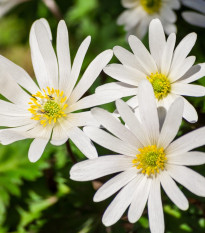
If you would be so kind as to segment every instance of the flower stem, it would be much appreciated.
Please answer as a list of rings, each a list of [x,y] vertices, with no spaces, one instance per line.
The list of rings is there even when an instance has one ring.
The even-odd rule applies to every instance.
[[[75,164],[77,161],[71,149],[71,147],[69,141],[70,140],[67,140],[66,145],[66,147],[68,155],[73,163]]]

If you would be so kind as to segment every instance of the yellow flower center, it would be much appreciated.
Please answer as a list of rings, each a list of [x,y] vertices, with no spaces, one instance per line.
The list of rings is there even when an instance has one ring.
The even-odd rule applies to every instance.
[[[143,174],[147,174],[148,176],[153,175],[157,173],[159,173],[160,170],[164,170],[165,166],[165,161],[166,163],[167,158],[164,152],[164,148],[157,148],[157,146],[155,145],[150,145],[143,148],[140,148],[138,149],[140,153],[136,155],[137,158],[132,161],[134,165],[137,169],[141,169],[141,171]]]
[[[149,14],[151,14],[159,12],[160,9],[162,5],[162,0],[140,0],[140,3],[144,10]]]
[[[171,89],[171,84],[168,78],[164,75],[157,72],[154,75],[152,72],[150,76],[147,76],[148,81],[149,80],[153,87],[154,91],[155,97],[159,100],[167,96]]]
[[[51,89],[47,86],[47,90],[43,89],[43,92],[38,92],[31,97],[31,102],[29,102],[30,108],[28,109],[32,114],[32,119],[39,121],[44,127],[48,124],[54,123],[56,122],[58,118],[65,117],[66,115],[64,111],[67,107],[68,106],[65,102],[67,98],[68,97],[64,96],[64,92],[62,91]]]

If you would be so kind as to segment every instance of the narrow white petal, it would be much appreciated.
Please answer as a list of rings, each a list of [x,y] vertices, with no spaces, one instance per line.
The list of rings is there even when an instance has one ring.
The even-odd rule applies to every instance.
[[[205,94],[205,88],[204,86],[191,84],[181,83],[177,82],[177,83],[172,84],[172,87],[171,92],[175,94],[189,96],[193,96],[197,97],[200,96],[204,96]]]
[[[182,17],[189,23],[196,26],[203,27],[204,29],[205,25],[205,15],[197,13],[190,11],[185,11],[187,12],[182,12]]]
[[[61,20],[58,25],[57,34],[57,54],[58,58],[59,74],[59,89],[65,91],[68,84],[71,70],[71,64],[70,55],[69,42],[68,31],[66,26],[65,21]]]
[[[205,13],[205,8],[204,10],[205,4],[204,0],[194,0],[196,1],[190,0],[182,0],[182,2],[184,5],[194,9],[203,13]]]
[[[30,146],[28,154],[28,157],[31,163],[32,161],[33,163],[39,160],[49,140],[49,138],[47,139],[35,138],[37,139],[34,139]]]
[[[170,34],[165,45],[162,55],[161,64],[161,73],[164,73],[162,74],[167,75],[169,72],[172,59],[173,55],[174,48],[176,40],[176,35],[177,34],[174,33]]]
[[[152,181],[152,179],[148,179],[145,175],[142,181],[138,186],[135,191],[134,197],[129,208],[128,214],[128,218],[131,223],[136,223],[134,222],[138,221],[142,214],[145,207],[146,203],[148,199],[149,194]]]
[[[58,87],[58,70],[57,59],[48,34],[47,30],[44,25],[41,21],[36,21],[34,28],[38,45],[39,50],[42,56],[44,62],[47,75],[49,82],[49,87],[59,88]]]
[[[160,20],[159,19],[155,19],[151,21],[149,28],[149,45],[151,54],[155,61],[158,67],[159,70],[161,62],[162,58],[162,54],[165,46],[166,41],[165,40],[165,36],[164,32],[163,27]]]
[[[139,108],[141,119],[143,123],[146,128],[151,144],[156,144],[157,141],[159,136],[159,121],[157,109],[156,102],[152,86],[149,81],[145,80],[144,82],[143,80],[139,86],[138,92],[139,104]]]
[[[67,131],[69,130],[64,127],[63,128],[63,124],[61,125],[60,123],[56,123],[53,129],[52,136],[50,143],[52,144],[58,141],[61,142],[59,141],[64,141],[66,140],[67,142],[68,136],[69,138]]]
[[[184,107],[183,118],[185,118],[188,122],[193,123],[197,122],[198,120],[198,115],[196,109],[184,98],[183,97],[184,103]]]
[[[32,114],[23,106],[18,105],[8,102],[9,101],[0,100],[0,113],[1,115],[10,116],[29,116]]]
[[[86,134],[92,140],[98,144],[110,150],[118,153],[123,154],[130,156],[135,156],[138,152],[137,148],[128,143],[121,140],[115,137],[108,133],[103,130],[96,127],[84,127],[84,130]]]
[[[167,154],[181,154],[189,151],[193,149],[204,145],[205,143],[205,127],[202,127],[189,133],[183,136],[172,142],[169,146],[166,151]]]
[[[114,135],[115,135],[123,141],[124,141],[133,145],[134,146],[140,147],[141,145],[141,144],[135,135],[129,130],[120,122],[110,113],[107,111],[103,109],[97,108],[95,108],[91,110],[91,112],[93,115],[98,121],[101,124]]]
[[[131,8],[135,7],[138,3],[134,0],[122,0],[122,3],[123,7],[127,8]]]
[[[107,208],[104,214],[103,215],[102,221],[105,226],[110,226],[117,222],[123,214],[132,201],[132,200],[134,196],[134,192],[137,187],[139,184],[142,178],[142,175],[138,175],[138,176],[126,185],[119,193]]]
[[[137,137],[141,143],[141,144],[145,146],[150,144],[151,143],[147,135],[139,121],[136,117],[132,110],[130,108],[125,102],[121,100],[117,100],[116,103],[117,108],[120,115],[124,121],[125,123],[128,127]]]
[[[170,176],[187,189],[193,193],[199,196],[205,197],[205,178],[196,172],[191,169],[184,166],[174,165],[169,165],[167,169]]]
[[[165,5],[161,10],[161,17],[166,19],[166,21],[168,21],[170,23],[175,23],[177,19],[177,17],[173,10],[169,8],[171,7],[167,6],[169,5]]]
[[[106,66],[103,71],[108,75],[113,78],[124,83],[126,83],[134,86],[138,86],[139,81],[146,79],[146,75],[140,71],[131,67],[125,66],[127,65],[115,64],[111,64],[107,66]]]
[[[137,59],[141,66],[145,69],[147,73],[145,74],[149,75],[158,71],[156,64],[153,58],[148,51],[141,41],[136,37],[132,35],[128,37],[129,44]]]
[[[179,9],[180,7],[180,1],[178,0],[173,0],[166,3],[172,8],[175,9]]]
[[[90,64],[84,73],[81,79],[73,91],[70,97],[71,101],[74,102],[78,101],[82,96],[90,87],[99,75],[103,69],[108,63],[111,59],[113,55],[113,51],[111,50],[106,50],[97,56]]]
[[[153,179],[152,183],[148,200],[148,209],[149,223],[151,231],[151,233],[164,233],[164,217],[163,213],[161,197],[160,184],[159,179]]]
[[[80,73],[81,68],[84,58],[89,46],[91,41],[91,37],[89,35],[81,44],[78,50],[74,59],[70,76],[68,85],[67,86],[65,93],[67,97],[68,96],[69,97],[77,81],[78,77]]]
[[[16,127],[26,125],[31,123],[34,121],[31,118],[31,116],[14,116],[0,115],[0,124],[1,126],[12,127]]]
[[[169,164],[182,165],[189,166],[200,165],[205,163],[205,153],[203,152],[196,151],[193,151],[189,152],[173,156],[171,155],[169,155],[168,162]]]
[[[7,145],[12,143],[18,141],[26,139],[25,135],[21,134],[22,133],[17,132],[13,129],[3,129],[1,130],[0,131],[0,143],[3,145]]]
[[[98,190],[95,194],[93,199],[95,203],[96,202],[99,202],[104,200],[111,196],[118,191],[123,187],[137,176],[137,171],[136,167],[133,167],[117,175],[113,178],[112,178],[104,184]]]
[[[91,141],[87,136],[81,129],[77,127],[74,127],[68,130],[68,135],[73,142],[78,148],[87,158],[92,159],[97,157],[98,155],[95,147]]]
[[[81,181],[87,181],[92,180],[111,174],[118,172],[124,171],[132,167],[132,161],[131,157],[127,156],[119,155],[106,155],[108,156],[103,156],[96,158],[88,160],[83,161],[76,164],[71,168],[70,173],[70,177],[72,180]]]
[[[187,199],[180,189],[178,187],[174,181],[167,172],[168,171],[162,171],[159,177],[163,188],[167,195],[174,204],[179,208],[183,210],[187,210],[189,206],[188,200]]]
[[[16,82],[27,90],[31,93],[33,94],[40,90],[39,89],[32,79],[25,70],[24,70],[20,67],[2,56],[0,56],[0,68],[2,72],[10,74],[8,75],[13,78],[15,82]]]
[[[178,98],[170,107],[168,111],[163,125],[160,133],[158,143],[158,147],[161,147],[166,148],[175,137],[176,136],[182,121],[182,117],[183,113],[184,102],[182,98]]]

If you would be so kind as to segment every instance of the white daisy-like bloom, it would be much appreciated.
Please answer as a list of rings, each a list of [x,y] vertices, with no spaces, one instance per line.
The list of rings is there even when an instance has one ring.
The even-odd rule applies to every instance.
[[[176,22],[177,18],[175,13],[176,12],[172,11],[180,8],[180,1],[178,0],[122,0],[122,5],[126,8],[127,8],[119,17],[117,21],[118,26],[119,25],[124,25],[125,29],[128,33],[128,35],[135,35],[139,37],[139,38],[143,38],[147,32],[150,21],[155,18],[159,18],[161,21],[165,29],[165,33],[169,34],[177,31],[176,27],[174,23]]]
[[[91,111],[96,118],[110,133],[102,129],[92,126],[88,126],[84,128],[85,133],[96,143],[116,153],[112,155],[101,156],[97,158],[80,162],[72,167],[70,173],[72,179],[78,181],[90,181],[114,173],[120,173],[109,180],[99,188],[94,197],[95,202],[103,201],[117,192],[119,192],[105,212],[102,219],[104,225],[109,226],[117,222],[128,207],[128,219],[132,224],[140,218],[147,202],[148,208],[149,224],[152,233],[164,233],[164,219],[160,187],[161,185],[167,195],[176,206],[183,210],[188,209],[188,201],[175,182],[176,181],[190,191],[199,196],[205,196],[205,178],[186,166],[200,165],[205,163],[205,153],[190,150],[205,144],[205,127],[193,131],[173,141],[177,133],[181,123],[184,103],[181,97],[174,101],[167,113],[164,119],[158,117],[158,113],[153,90],[151,84],[147,81],[142,81],[139,87],[139,104],[140,118],[139,120],[127,104],[121,100],[116,100],[116,105],[120,115],[126,126],[119,121],[110,113],[105,110],[99,108],[95,108]]]
[[[0,0],[0,17],[4,16],[4,15],[17,5],[26,1],[30,1],[28,0]]]
[[[203,0],[182,0],[182,3],[186,6],[193,9],[198,11],[199,12],[187,11],[182,12],[182,16],[184,19],[184,20],[193,25],[205,28],[205,1]]]
[[[138,85],[141,80],[149,80],[154,89],[157,105],[163,107],[168,110],[169,107],[174,100],[180,96],[192,96],[196,97],[205,95],[205,86],[189,84],[201,78],[205,75],[205,63],[192,66],[195,61],[195,56],[188,56],[196,41],[197,36],[195,33],[191,33],[184,37],[175,49],[176,36],[175,33],[170,34],[167,40],[166,39],[162,25],[159,19],[155,19],[151,21],[149,28],[149,43],[150,53],[140,40],[133,35],[129,36],[128,41],[133,53],[119,46],[114,47],[114,54],[122,64],[111,64],[104,68],[104,72],[120,82],[113,82],[97,88],[96,92],[102,92],[106,90],[120,90],[122,95],[128,95],[129,89],[132,92]],[[183,117],[188,121],[192,123],[198,121],[198,115],[194,107],[183,97],[185,106],[184,107]],[[137,111],[138,101],[138,97],[135,96],[128,101],[129,105]]]
[[[107,50],[98,55],[90,64],[85,71],[80,80],[78,79],[83,61],[91,40],[90,35],[85,39],[80,46],[77,52],[71,68],[71,63],[67,28],[64,21],[60,21],[58,25],[57,36],[57,58],[52,46],[51,39],[51,32],[48,23],[45,19],[40,19],[35,22],[31,28],[30,37],[31,57],[38,86],[24,70],[7,59],[0,55],[0,93],[9,101],[0,100],[0,126],[9,127],[0,131],[0,142],[5,145],[27,138],[34,138],[29,150],[29,160],[33,162],[38,161],[50,139],[53,145],[60,145],[66,142],[70,138],[74,143],[89,159],[97,156],[96,150],[89,139],[79,127],[87,125],[97,124],[89,111],[79,112],[94,106],[111,102],[119,98],[119,92],[108,91],[103,93],[98,93],[83,97],[87,91],[113,56],[112,50]]]

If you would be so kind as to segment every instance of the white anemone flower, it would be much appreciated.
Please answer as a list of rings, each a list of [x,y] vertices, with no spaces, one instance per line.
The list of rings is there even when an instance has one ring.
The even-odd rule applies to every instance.
[[[87,68],[79,81],[78,79],[83,61],[91,40],[89,35],[80,45],[71,68],[71,63],[67,28],[64,21],[60,21],[58,25],[57,38],[57,58],[52,46],[51,39],[51,32],[48,23],[45,19],[40,19],[33,24],[30,34],[30,44],[32,61],[38,85],[34,82],[24,70],[7,59],[0,55],[0,92],[8,101],[0,100],[0,126],[9,127],[5,129],[0,130],[0,142],[5,145],[20,140],[28,138],[34,138],[29,150],[29,159],[33,162],[38,161],[50,139],[53,145],[61,145],[70,138],[74,143],[87,157],[92,158],[97,156],[96,150],[89,139],[79,127],[83,126],[97,124],[89,111],[79,112],[94,106],[111,102],[119,98],[119,93],[114,91],[94,94],[84,97],[83,96],[87,91],[113,56],[112,50],[107,50],[98,55],[90,64]]]
[[[176,12],[172,11],[180,8],[180,1],[178,0],[122,0],[122,5],[128,9],[124,11],[119,17],[117,21],[118,25],[124,25],[125,29],[128,33],[130,36],[130,34],[138,36],[139,38],[143,38],[147,32],[150,21],[155,18],[159,18],[161,20],[167,34],[178,31],[177,30],[175,24],[177,18],[175,13]]]
[[[176,36],[175,33],[170,34],[167,40],[166,39],[162,25],[159,19],[155,19],[151,21],[149,28],[149,43],[150,53],[138,38],[132,35],[128,39],[129,44],[134,54],[119,46],[114,47],[114,54],[122,64],[111,64],[104,68],[104,72],[113,78],[121,82],[112,83],[106,84],[95,91],[99,92],[107,90],[120,90],[122,95],[127,96],[129,91],[132,92],[138,87],[139,81],[146,79],[150,81],[154,89],[157,105],[163,107],[168,110],[169,107],[174,100],[180,96],[191,96],[196,97],[205,95],[205,86],[189,84],[201,78],[205,75],[205,63],[193,66],[195,60],[195,56],[188,56],[188,55],[195,43],[197,36],[195,33],[191,33],[184,37],[175,49]],[[194,107],[183,97],[185,106],[184,107],[183,117],[188,121],[192,123],[198,121],[198,116]],[[131,107],[137,110],[138,102],[136,95],[127,102]]]
[[[114,173],[120,173],[109,180],[99,188],[94,197],[94,201],[97,202],[104,200],[119,191],[117,195],[105,211],[102,220],[105,226],[109,226],[117,222],[128,207],[128,219],[132,224],[140,218],[147,202],[148,206],[149,225],[152,233],[164,233],[164,219],[160,187],[161,185],[167,195],[176,206],[183,210],[188,209],[188,201],[180,189],[175,182],[176,181],[190,191],[199,196],[205,196],[205,178],[186,166],[205,164],[205,153],[190,150],[205,144],[205,127],[199,129],[185,135],[173,141],[177,133],[181,123],[183,110],[183,99],[180,97],[172,104],[163,121],[159,120],[157,108],[152,87],[148,81],[142,81],[139,87],[139,103],[140,119],[138,119],[127,104],[121,100],[116,100],[116,105],[120,115],[126,126],[117,120],[111,113],[99,108],[95,108],[91,111],[96,118],[111,134],[103,130],[93,126],[88,126],[83,129],[93,141],[117,154],[103,156],[90,160],[83,161],[74,165],[70,170],[71,179],[78,181],[87,181],[96,179]]]
[[[182,0],[182,3],[186,6],[198,11],[199,12],[188,11],[182,12],[182,16],[184,19],[186,21],[191,24],[195,26],[197,26],[205,28],[205,1],[203,0]]]
[[[17,5],[26,1],[30,1],[28,0],[0,0],[0,17],[4,16],[4,15]]]

